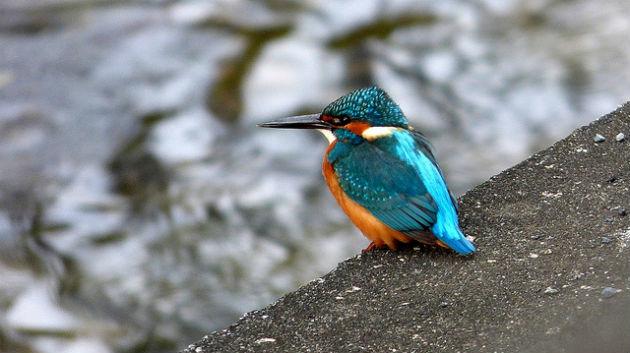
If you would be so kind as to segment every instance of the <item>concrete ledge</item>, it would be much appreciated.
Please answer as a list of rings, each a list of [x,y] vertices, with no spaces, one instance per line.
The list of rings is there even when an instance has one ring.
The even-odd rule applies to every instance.
[[[630,103],[589,125],[573,132],[570,136],[465,194],[461,206],[462,223],[467,234],[475,236],[480,251],[471,258],[458,257],[451,253],[421,249],[398,252],[378,251],[347,260],[321,279],[315,280],[264,309],[250,313],[228,328],[211,334],[188,348],[190,352],[537,352],[630,352],[630,215],[630,176],[630,141],[617,142],[615,136],[622,132],[630,139]],[[601,134],[607,140],[594,143],[595,134]]]

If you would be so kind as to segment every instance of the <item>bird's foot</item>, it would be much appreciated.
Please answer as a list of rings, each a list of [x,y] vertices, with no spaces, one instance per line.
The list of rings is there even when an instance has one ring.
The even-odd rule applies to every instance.
[[[379,245],[374,242],[371,242],[366,248],[362,250],[362,253],[365,253],[370,252],[376,249],[379,249],[383,247],[383,245]]]

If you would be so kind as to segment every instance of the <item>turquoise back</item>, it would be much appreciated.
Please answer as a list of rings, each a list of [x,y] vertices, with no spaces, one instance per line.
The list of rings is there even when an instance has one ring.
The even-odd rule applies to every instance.
[[[469,254],[475,251],[474,245],[466,239],[459,227],[456,203],[448,189],[442,173],[424,137],[419,133],[407,130],[396,131],[389,137],[385,137],[369,142],[347,130],[339,129],[335,131],[337,142],[326,157],[333,167],[341,188],[353,200],[366,209],[386,225],[411,237],[420,237],[422,232],[429,230],[440,240],[460,254]]]

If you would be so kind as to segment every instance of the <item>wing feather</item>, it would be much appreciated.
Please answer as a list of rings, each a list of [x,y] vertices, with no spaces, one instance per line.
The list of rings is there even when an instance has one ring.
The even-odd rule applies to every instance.
[[[433,152],[433,148],[431,144],[425,136],[418,131],[414,130],[410,132],[419,150],[426,155],[429,160],[437,167],[438,171],[442,174],[441,168],[439,166]],[[458,210],[458,204],[456,199],[450,190],[449,191],[451,201],[457,213]],[[444,178],[444,175],[441,176]]]
[[[412,236],[430,228],[436,221],[437,206],[431,197],[417,172],[409,165],[369,143],[363,143],[353,147],[349,153],[335,161],[333,166],[341,187],[350,198],[365,208],[381,221],[391,228]]]

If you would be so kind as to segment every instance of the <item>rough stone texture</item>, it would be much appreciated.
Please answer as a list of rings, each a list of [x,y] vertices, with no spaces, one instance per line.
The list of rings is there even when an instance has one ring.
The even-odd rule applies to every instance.
[[[213,333],[187,349],[192,352],[572,352],[629,353],[630,348],[630,217],[618,209],[630,209],[630,143],[614,141],[619,132],[630,132],[630,102],[618,110],[575,132],[565,139],[466,193],[461,201],[461,221],[467,234],[475,236],[480,252],[466,259],[449,252],[415,248],[399,252],[379,251],[357,256],[342,263],[332,272],[287,295],[265,309],[249,313],[227,329]],[[602,297],[605,287],[620,289],[614,296]],[[607,137],[606,142],[594,143],[595,133]]]

